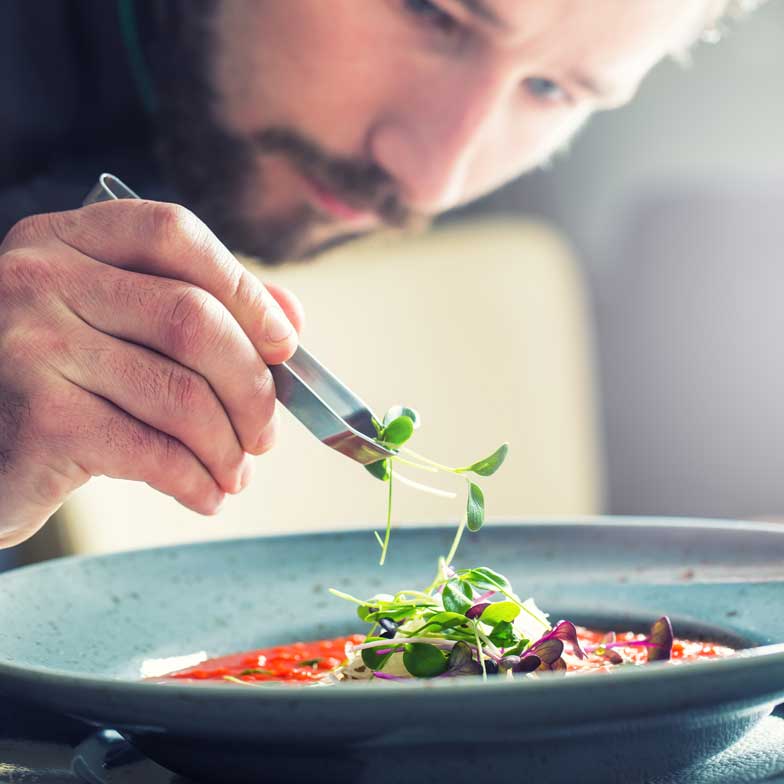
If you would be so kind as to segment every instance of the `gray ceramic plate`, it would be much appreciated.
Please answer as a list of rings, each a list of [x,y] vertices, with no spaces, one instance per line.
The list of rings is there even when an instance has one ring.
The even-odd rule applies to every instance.
[[[433,574],[435,556],[448,550],[452,528],[396,530],[387,567],[376,567],[377,545],[368,531],[240,540],[156,549],[99,557],[62,559],[0,576],[0,690],[123,732],[155,760],[193,777],[207,779],[218,770],[223,781],[272,781],[441,782],[512,781],[512,776],[540,780],[637,781],[705,759],[736,740],[784,698],[784,526],[720,521],[596,519],[543,523],[490,524],[477,536],[466,535],[458,559],[460,565],[488,565],[508,575],[520,594],[533,595],[552,618],[567,617],[584,624],[643,628],[664,612],[672,617],[677,633],[760,647],[730,659],[678,666],[654,665],[600,676],[518,682],[465,680],[434,683],[355,685],[329,688],[263,687],[139,683],[141,661],[206,649],[211,655],[290,641],[361,630],[352,607],[326,594],[329,585],[360,595],[425,585]]]

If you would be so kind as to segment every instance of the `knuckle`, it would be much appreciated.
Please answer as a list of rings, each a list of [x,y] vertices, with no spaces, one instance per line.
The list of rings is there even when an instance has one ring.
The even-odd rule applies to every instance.
[[[40,371],[66,352],[66,338],[55,331],[40,327],[33,327],[16,324],[0,334],[0,366],[6,369],[9,377],[20,378],[31,374],[38,376]]]
[[[156,247],[157,251],[163,255],[185,251],[196,242],[204,233],[205,226],[197,216],[182,205],[165,202],[145,202],[146,217],[149,230],[147,233]]]
[[[4,253],[0,259],[0,296],[4,300],[17,300],[21,299],[25,301],[51,293],[54,275],[53,267],[43,256],[22,248],[14,248]]]
[[[206,292],[195,287],[186,287],[178,293],[171,304],[163,326],[164,332],[163,341],[165,346],[172,351],[175,357],[194,357],[209,349],[215,343],[218,331],[215,325],[215,315],[217,310],[213,297]]]
[[[38,214],[23,218],[11,227],[0,246],[0,251],[9,248],[21,247],[28,244],[33,240],[46,234],[51,224],[51,214]]]
[[[180,366],[175,366],[167,370],[165,397],[165,406],[179,417],[197,414],[203,416],[216,407],[212,403],[208,384],[204,378]]]

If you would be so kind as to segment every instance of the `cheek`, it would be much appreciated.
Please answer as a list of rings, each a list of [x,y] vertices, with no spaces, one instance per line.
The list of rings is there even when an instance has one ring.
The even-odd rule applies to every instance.
[[[358,3],[354,0],[269,0],[258,4],[260,11],[251,15],[252,23],[241,17],[224,27],[235,31],[233,36],[224,35],[218,65],[219,91],[223,120],[235,131],[246,133],[273,125],[291,126],[337,153],[356,154],[388,83],[394,75],[393,63],[381,49],[389,44],[380,28],[374,3]]]
[[[520,112],[516,118],[485,141],[474,159],[465,181],[465,193],[460,203],[465,203],[490,192],[543,163],[574,136],[590,116],[590,110],[583,108],[545,109],[539,107],[530,107]]]

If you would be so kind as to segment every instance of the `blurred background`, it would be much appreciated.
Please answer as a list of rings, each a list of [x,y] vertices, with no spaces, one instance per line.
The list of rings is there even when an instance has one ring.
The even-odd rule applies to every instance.
[[[568,153],[546,170],[524,178],[480,207],[543,216],[569,237],[588,285],[594,314],[603,455],[605,459],[605,509],[610,513],[733,516],[784,514],[784,42],[784,3],[774,0],[738,24],[717,45],[700,45],[687,69],[673,62],[661,64],[629,107],[596,117]]]
[[[512,444],[508,467],[485,484],[489,514],[502,517],[595,514],[663,514],[732,517],[784,516],[784,263],[784,2],[771,0],[716,44],[699,46],[689,67],[666,62],[654,72],[630,107],[596,117],[570,148],[546,169],[529,175],[459,215],[448,216],[433,236],[398,243],[386,240],[339,252],[313,266],[286,268],[263,276],[289,284],[303,297],[313,330],[305,342],[379,411],[396,402],[418,407],[426,422],[414,448],[444,462],[470,463],[508,439]],[[29,545],[0,553],[0,566],[68,552],[96,552],[203,538],[373,524],[383,528],[386,490],[359,468],[315,445],[297,424],[285,417],[282,448],[261,459],[255,483],[216,519],[200,519],[143,486],[103,479],[90,482]],[[461,505],[400,489],[395,500],[396,520],[455,521]],[[364,326],[358,337],[349,328],[357,322]]]

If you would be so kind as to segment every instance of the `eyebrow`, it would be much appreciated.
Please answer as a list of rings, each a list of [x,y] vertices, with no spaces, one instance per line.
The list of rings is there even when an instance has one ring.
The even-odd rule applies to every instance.
[[[500,29],[509,30],[509,25],[502,19],[496,13],[484,0],[454,0],[468,12],[485,22]]]

